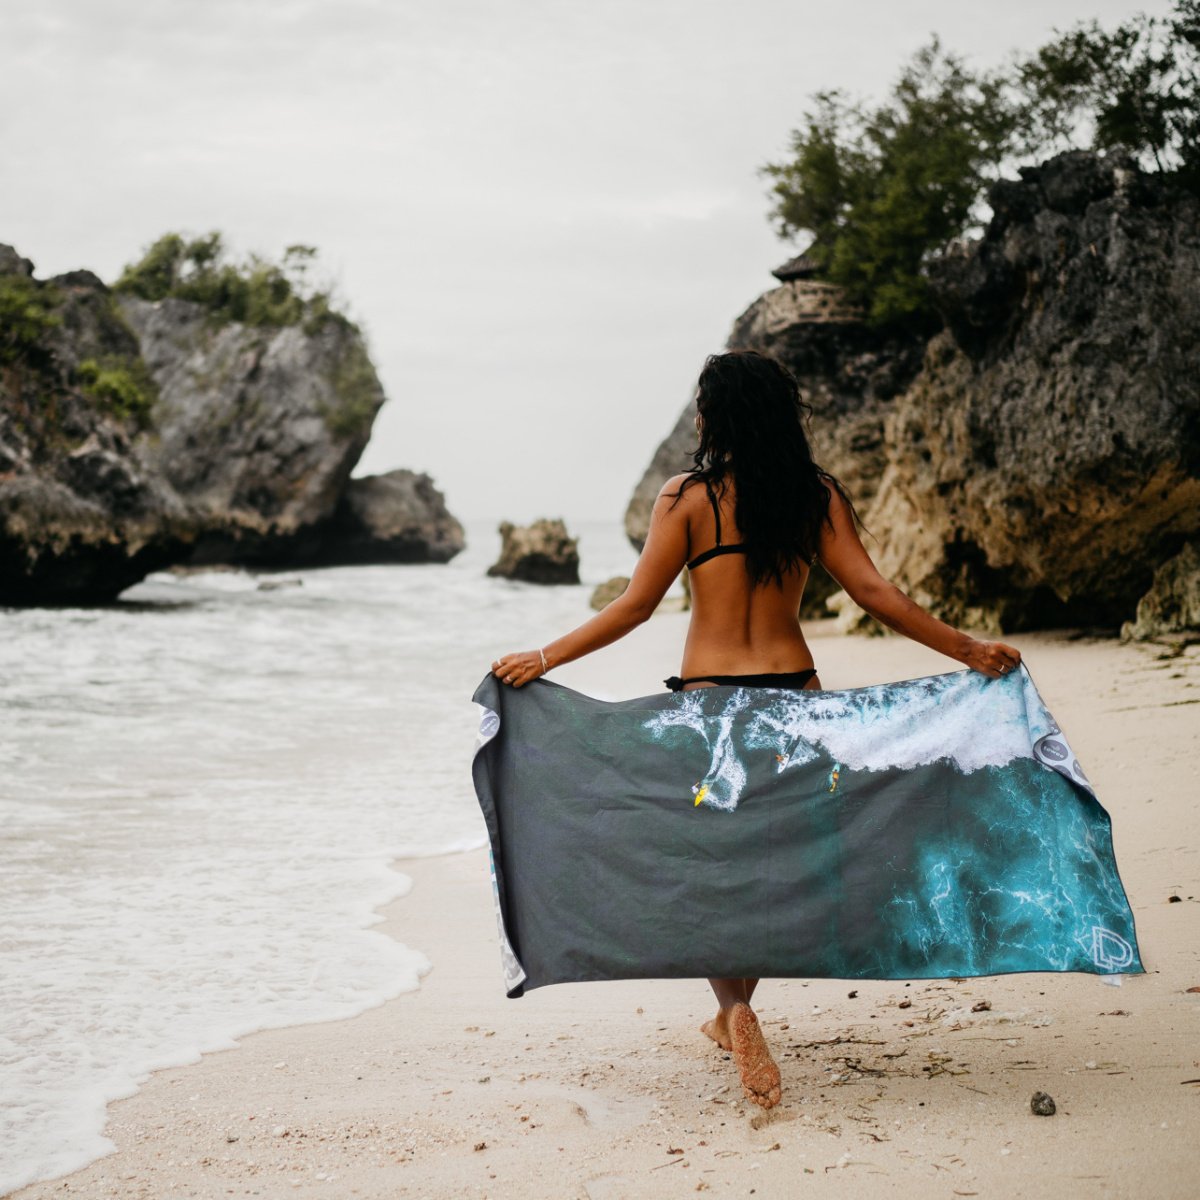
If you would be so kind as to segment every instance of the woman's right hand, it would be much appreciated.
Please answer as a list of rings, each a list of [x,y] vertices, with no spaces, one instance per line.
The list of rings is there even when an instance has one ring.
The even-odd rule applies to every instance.
[[[1021,655],[1018,649],[1003,642],[974,640],[968,648],[964,661],[967,666],[992,678],[997,678],[1010,673],[1018,667],[1021,661]]]

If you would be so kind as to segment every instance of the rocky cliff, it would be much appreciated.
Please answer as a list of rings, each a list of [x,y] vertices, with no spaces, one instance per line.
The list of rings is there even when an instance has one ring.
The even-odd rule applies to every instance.
[[[200,519],[192,561],[233,561],[266,564],[288,562],[314,554],[368,439],[374,417],[385,398],[358,331],[347,322],[329,318],[312,330],[299,325],[260,329],[232,323],[213,328],[207,311],[193,302],[169,298],[154,302],[121,296],[116,307],[133,332],[158,391],[150,435],[138,441],[138,455],[149,470],[162,476]]]
[[[982,238],[931,264],[931,274],[945,328],[928,342],[880,338],[851,321],[815,322],[805,311],[789,314],[786,285],[764,294],[736,323],[728,348],[749,347],[778,356],[795,370],[814,409],[811,432],[818,460],[847,483],[877,540],[865,543],[885,575],[944,620],[994,632],[1072,624],[1118,629],[1150,587],[1156,570],[1200,530],[1200,216],[1197,201],[1117,158],[1069,152],[997,185],[989,198],[995,215]],[[686,444],[693,441],[690,405],[634,496],[626,523],[632,538],[645,535],[639,515],[667,475],[686,466]],[[832,597],[848,629],[870,624],[842,593]]]
[[[351,479],[346,485],[326,534],[315,551],[314,562],[321,565],[383,563],[447,562],[465,547],[464,528],[448,511],[443,496],[427,474],[401,469],[381,475]]]
[[[33,278],[32,264],[5,246],[0,249],[0,466],[0,604],[63,603],[109,599],[148,573],[183,557],[200,527],[195,515],[162,476],[146,466],[139,453],[146,414],[155,401],[153,386],[140,364],[138,343],[100,279],[84,271],[42,282]]]
[[[28,260],[0,246],[0,604],[89,603],[109,600],[153,570],[175,563],[235,562],[271,566],[343,561],[441,560],[462,548],[462,530],[429,489],[391,494],[397,506],[390,525],[374,495],[370,520],[382,531],[372,551],[370,526],[355,521],[346,486],[384,397],[360,334],[353,324],[329,313],[313,324],[263,328],[218,321],[198,303],[169,298],[153,302],[115,294],[87,270],[38,281]]]
[[[1157,566],[1176,555],[1200,526],[1200,203],[1119,160],[1071,152],[996,186],[989,197],[995,215],[981,241],[933,265],[933,281],[947,328],[929,343],[922,372],[893,409],[886,430],[888,464],[866,520],[887,536],[876,559],[883,573],[947,620],[998,631],[1071,624],[1118,629],[1151,586]]]

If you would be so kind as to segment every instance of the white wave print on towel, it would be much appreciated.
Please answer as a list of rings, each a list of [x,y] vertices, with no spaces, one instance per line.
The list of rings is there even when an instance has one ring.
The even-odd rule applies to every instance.
[[[858,689],[796,692],[723,687],[721,698],[703,696],[710,688],[679,693],[677,705],[657,713],[643,725],[657,741],[672,727],[688,727],[702,739],[710,753],[710,764],[703,779],[693,789],[697,803],[728,811],[736,810],[747,782],[744,751],[771,751],[779,773],[814,759],[820,746],[846,770],[904,769],[949,759],[964,773],[1033,756],[1033,741],[1045,709],[1023,664],[1015,673],[995,680],[969,670]],[[753,705],[753,710],[741,722],[736,718]]]
[[[726,701],[717,713],[705,713],[705,705],[700,691],[680,692],[677,706],[660,711],[643,726],[656,740],[672,727],[690,728],[703,739],[710,751],[711,763],[703,781],[694,788],[697,806],[702,803],[729,811],[735,810],[746,784],[746,771],[734,743],[735,718],[750,704],[752,696],[749,690],[738,688]]]

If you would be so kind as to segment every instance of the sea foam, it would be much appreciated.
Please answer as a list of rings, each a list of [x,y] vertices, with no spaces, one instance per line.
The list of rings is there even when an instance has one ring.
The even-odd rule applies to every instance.
[[[0,856],[0,1193],[76,1169],[114,1148],[103,1132],[106,1102],[132,1093],[153,1069],[188,1063],[257,1029],[347,1017],[417,987],[438,947],[407,947],[375,930],[379,906],[404,894],[409,885],[392,860],[483,845],[485,834],[468,773],[477,715],[468,698],[497,651],[527,642],[530,629],[567,629],[586,616],[586,587],[532,588],[483,577],[497,546],[491,526],[470,531],[471,548],[449,565],[339,569],[270,577],[270,591],[246,573],[153,576],[112,607],[0,612],[8,668],[0,682]],[[594,575],[628,571],[630,552],[616,530],[592,535]]]

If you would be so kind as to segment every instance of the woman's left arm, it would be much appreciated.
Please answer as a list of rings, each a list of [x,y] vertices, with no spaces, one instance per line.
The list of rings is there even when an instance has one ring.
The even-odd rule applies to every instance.
[[[859,538],[846,500],[837,490],[825,484],[830,496],[828,527],[822,525],[819,555],[823,566],[861,608],[883,624],[992,678],[1000,677],[1021,664],[1019,648],[999,641],[983,641],[936,618],[879,572]]]
[[[650,617],[686,562],[688,547],[688,530],[685,505],[681,503],[672,509],[672,502],[683,476],[675,476],[663,486],[654,504],[647,539],[626,591],[588,621],[538,650],[508,653],[492,664],[492,670],[502,681],[519,687],[543,674],[543,654],[546,670],[574,660],[617,640]]]

